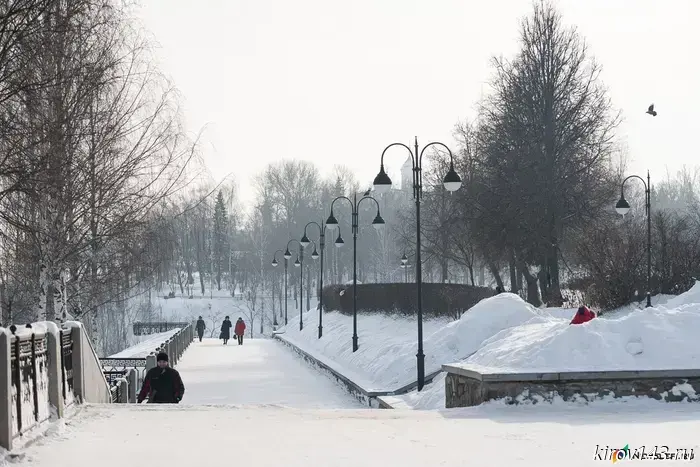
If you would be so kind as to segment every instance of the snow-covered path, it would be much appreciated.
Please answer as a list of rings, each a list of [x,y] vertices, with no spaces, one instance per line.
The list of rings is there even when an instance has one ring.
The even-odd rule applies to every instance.
[[[206,466],[227,465],[285,467],[326,466],[330,467],[455,466],[501,467],[512,465],[551,467],[564,465],[573,467],[611,464],[610,456],[605,462],[596,459],[596,445],[622,449],[627,443],[632,450],[642,446],[667,445],[670,450],[693,448],[698,455],[700,421],[698,404],[654,404],[608,404],[598,407],[555,408],[546,406],[455,409],[448,411],[346,410],[289,409],[270,407],[216,407],[127,405],[109,406],[86,406],[57,433],[28,448],[24,460],[12,465],[39,467]],[[692,461],[667,460],[659,465],[697,465],[698,457]]]
[[[311,367],[278,342],[268,339],[246,339],[241,347],[232,340],[225,347],[219,339],[204,339],[201,343],[196,341],[189,347],[176,367],[181,374],[186,389],[182,404],[189,405],[277,405],[300,408],[358,408],[362,405],[347,393],[335,382]]]

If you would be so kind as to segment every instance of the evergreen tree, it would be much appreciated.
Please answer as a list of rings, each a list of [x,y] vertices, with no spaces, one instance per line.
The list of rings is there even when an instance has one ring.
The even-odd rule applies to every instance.
[[[227,225],[227,214],[226,207],[224,203],[223,193],[219,191],[215,205],[214,214],[213,255],[214,266],[216,269],[216,274],[217,290],[221,290],[221,279],[223,263],[228,258]]]

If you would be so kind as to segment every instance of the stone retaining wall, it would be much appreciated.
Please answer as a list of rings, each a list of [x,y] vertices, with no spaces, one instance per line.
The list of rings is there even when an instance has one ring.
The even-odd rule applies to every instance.
[[[447,372],[445,383],[446,408],[465,407],[475,406],[487,401],[503,400],[508,404],[534,404],[540,402],[550,402],[554,399],[590,401],[606,397],[644,396],[668,402],[689,401],[700,401],[700,370],[624,371],[596,372],[522,373],[482,373],[451,365],[443,365],[443,369]]]

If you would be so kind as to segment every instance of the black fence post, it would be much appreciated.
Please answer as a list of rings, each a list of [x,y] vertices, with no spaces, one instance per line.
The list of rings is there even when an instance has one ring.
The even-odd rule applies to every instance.
[[[17,416],[16,420],[17,424],[17,433],[21,433],[22,429],[22,404],[21,399],[22,395],[21,388],[20,363],[20,341],[19,337],[15,335],[14,347],[15,349],[15,358],[13,362],[13,374],[14,384],[16,388],[16,408]]]
[[[61,375],[61,381],[63,400],[66,401],[66,377],[65,366],[64,343],[64,336],[63,329],[59,330],[60,353]]]
[[[36,357],[36,334],[32,332],[31,339],[31,378],[33,393],[34,420],[38,422],[39,420],[39,413],[38,390],[37,366]]]

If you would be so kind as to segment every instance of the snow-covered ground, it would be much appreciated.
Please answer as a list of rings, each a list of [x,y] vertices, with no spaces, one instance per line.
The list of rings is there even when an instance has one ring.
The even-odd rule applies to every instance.
[[[172,406],[87,406],[55,434],[27,448],[24,459],[11,465],[33,467],[121,467],[125,464],[187,466],[239,465],[248,467],[369,466],[460,466],[499,467],[513,465],[545,467],[565,466],[578,467],[610,463],[613,450],[628,446],[631,452],[644,448],[648,452],[658,445],[666,445],[669,452],[688,450],[699,456],[700,406],[684,404],[668,404],[662,408],[641,402],[632,404],[601,407],[541,406],[513,407],[491,406],[443,411],[353,410],[319,410],[224,406],[194,407]],[[662,465],[697,465],[696,458],[684,461],[665,460]]]
[[[135,341],[135,344],[124,350],[109,357],[110,358],[144,358],[159,347],[165,341],[179,331],[179,327],[166,332],[140,336],[132,336],[133,341]]]
[[[427,373],[440,369],[442,364],[458,362],[470,368],[485,371],[555,371],[673,369],[700,368],[700,349],[697,345],[697,336],[700,332],[700,282],[689,291],[677,297],[667,296],[654,297],[655,307],[647,309],[632,305],[579,326],[569,326],[575,310],[552,308],[534,308],[515,295],[506,293],[483,300],[457,320],[449,323],[429,322],[424,325],[424,343]],[[324,336],[320,341],[316,336],[317,313],[309,313],[304,316],[305,330],[289,325],[282,337],[322,360],[331,362],[338,371],[361,381],[369,381],[373,389],[392,390],[415,379],[416,334],[414,321],[377,315],[358,315],[360,349],[353,354],[351,347],[352,318],[335,313],[324,313]],[[392,399],[399,405],[410,408],[433,409],[444,407],[444,375],[440,375],[419,394],[415,392]]]
[[[219,339],[204,339],[201,343],[197,341],[191,344],[176,367],[181,374],[186,390],[182,403],[188,405],[214,404],[261,405],[275,405],[299,408],[361,408],[360,403],[347,393],[334,381],[311,367],[279,343],[270,339],[245,339],[241,346],[231,341],[225,347]]]

